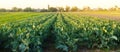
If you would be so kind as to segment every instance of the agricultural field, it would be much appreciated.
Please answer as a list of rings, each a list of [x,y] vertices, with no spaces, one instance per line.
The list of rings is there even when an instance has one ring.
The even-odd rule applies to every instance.
[[[70,13],[60,12],[46,12],[42,13],[32,12],[1,12],[0,15],[0,51],[5,52],[7,49],[7,52],[8,52],[8,49],[11,52],[82,52],[81,49],[100,49],[105,50],[101,52],[119,51],[120,45],[120,24],[118,20],[113,20],[105,18],[100,18],[96,16],[91,16],[85,15],[82,13],[76,13],[68,12]],[[95,51],[90,51],[93,52],[97,52]],[[84,50],[83,52],[85,52]],[[116,50],[117,49],[119,50]],[[53,51],[50,51],[51,50]]]
[[[120,11],[87,11],[83,12],[77,12],[83,15],[85,15],[97,17],[110,19],[120,21]]]

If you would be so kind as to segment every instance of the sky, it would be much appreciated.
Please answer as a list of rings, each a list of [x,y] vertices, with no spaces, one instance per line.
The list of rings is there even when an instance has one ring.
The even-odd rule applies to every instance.
[[[120,0],[0,0],[0,8],[5,8],[9,9],[13,7],[25,8],[26,7],[39,8],[47,8],[48,4],[51,6],[55,7],[60,6],[58,7],[72,6],[70,7],[74,6],[77,6],[79,8],[83,8],[85,6],[90,6],[92,8],[99,8],[97,7],[105,8],[109,8],[115,6],[115,5],[120,6]]]

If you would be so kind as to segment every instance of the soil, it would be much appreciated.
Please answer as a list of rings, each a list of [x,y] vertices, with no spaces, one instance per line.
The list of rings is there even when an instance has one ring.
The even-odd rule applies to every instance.
[[[83,15],[96,17],[109,19],[111,20],[115,20],[120,21],[120,16],[112,16],[108,15],[96,14],[81,14]]]

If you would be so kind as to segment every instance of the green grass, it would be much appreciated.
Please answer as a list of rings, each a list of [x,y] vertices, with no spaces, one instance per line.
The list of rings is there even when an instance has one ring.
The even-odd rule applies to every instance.
[[[2,24],[11,22],[15,22],[19,21],[17,22],[31,18],[33,18],[33,16],[36,17],[34,16],[38,16],[44,13],[33,13],[29,12],[31,13],[21,12],[11,12],[13,13],[9,12],[5,12],[7,13],[1,13],[4,14],[0,16],[0,24]]]

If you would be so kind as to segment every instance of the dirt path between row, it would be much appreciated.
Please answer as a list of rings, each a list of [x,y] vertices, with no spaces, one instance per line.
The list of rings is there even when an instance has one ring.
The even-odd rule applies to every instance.
[[[109,19],[112,20],[120,21],[120,16],[112,16],[108,15],[96,14],[81,14],[83,15],[96,17]]]

